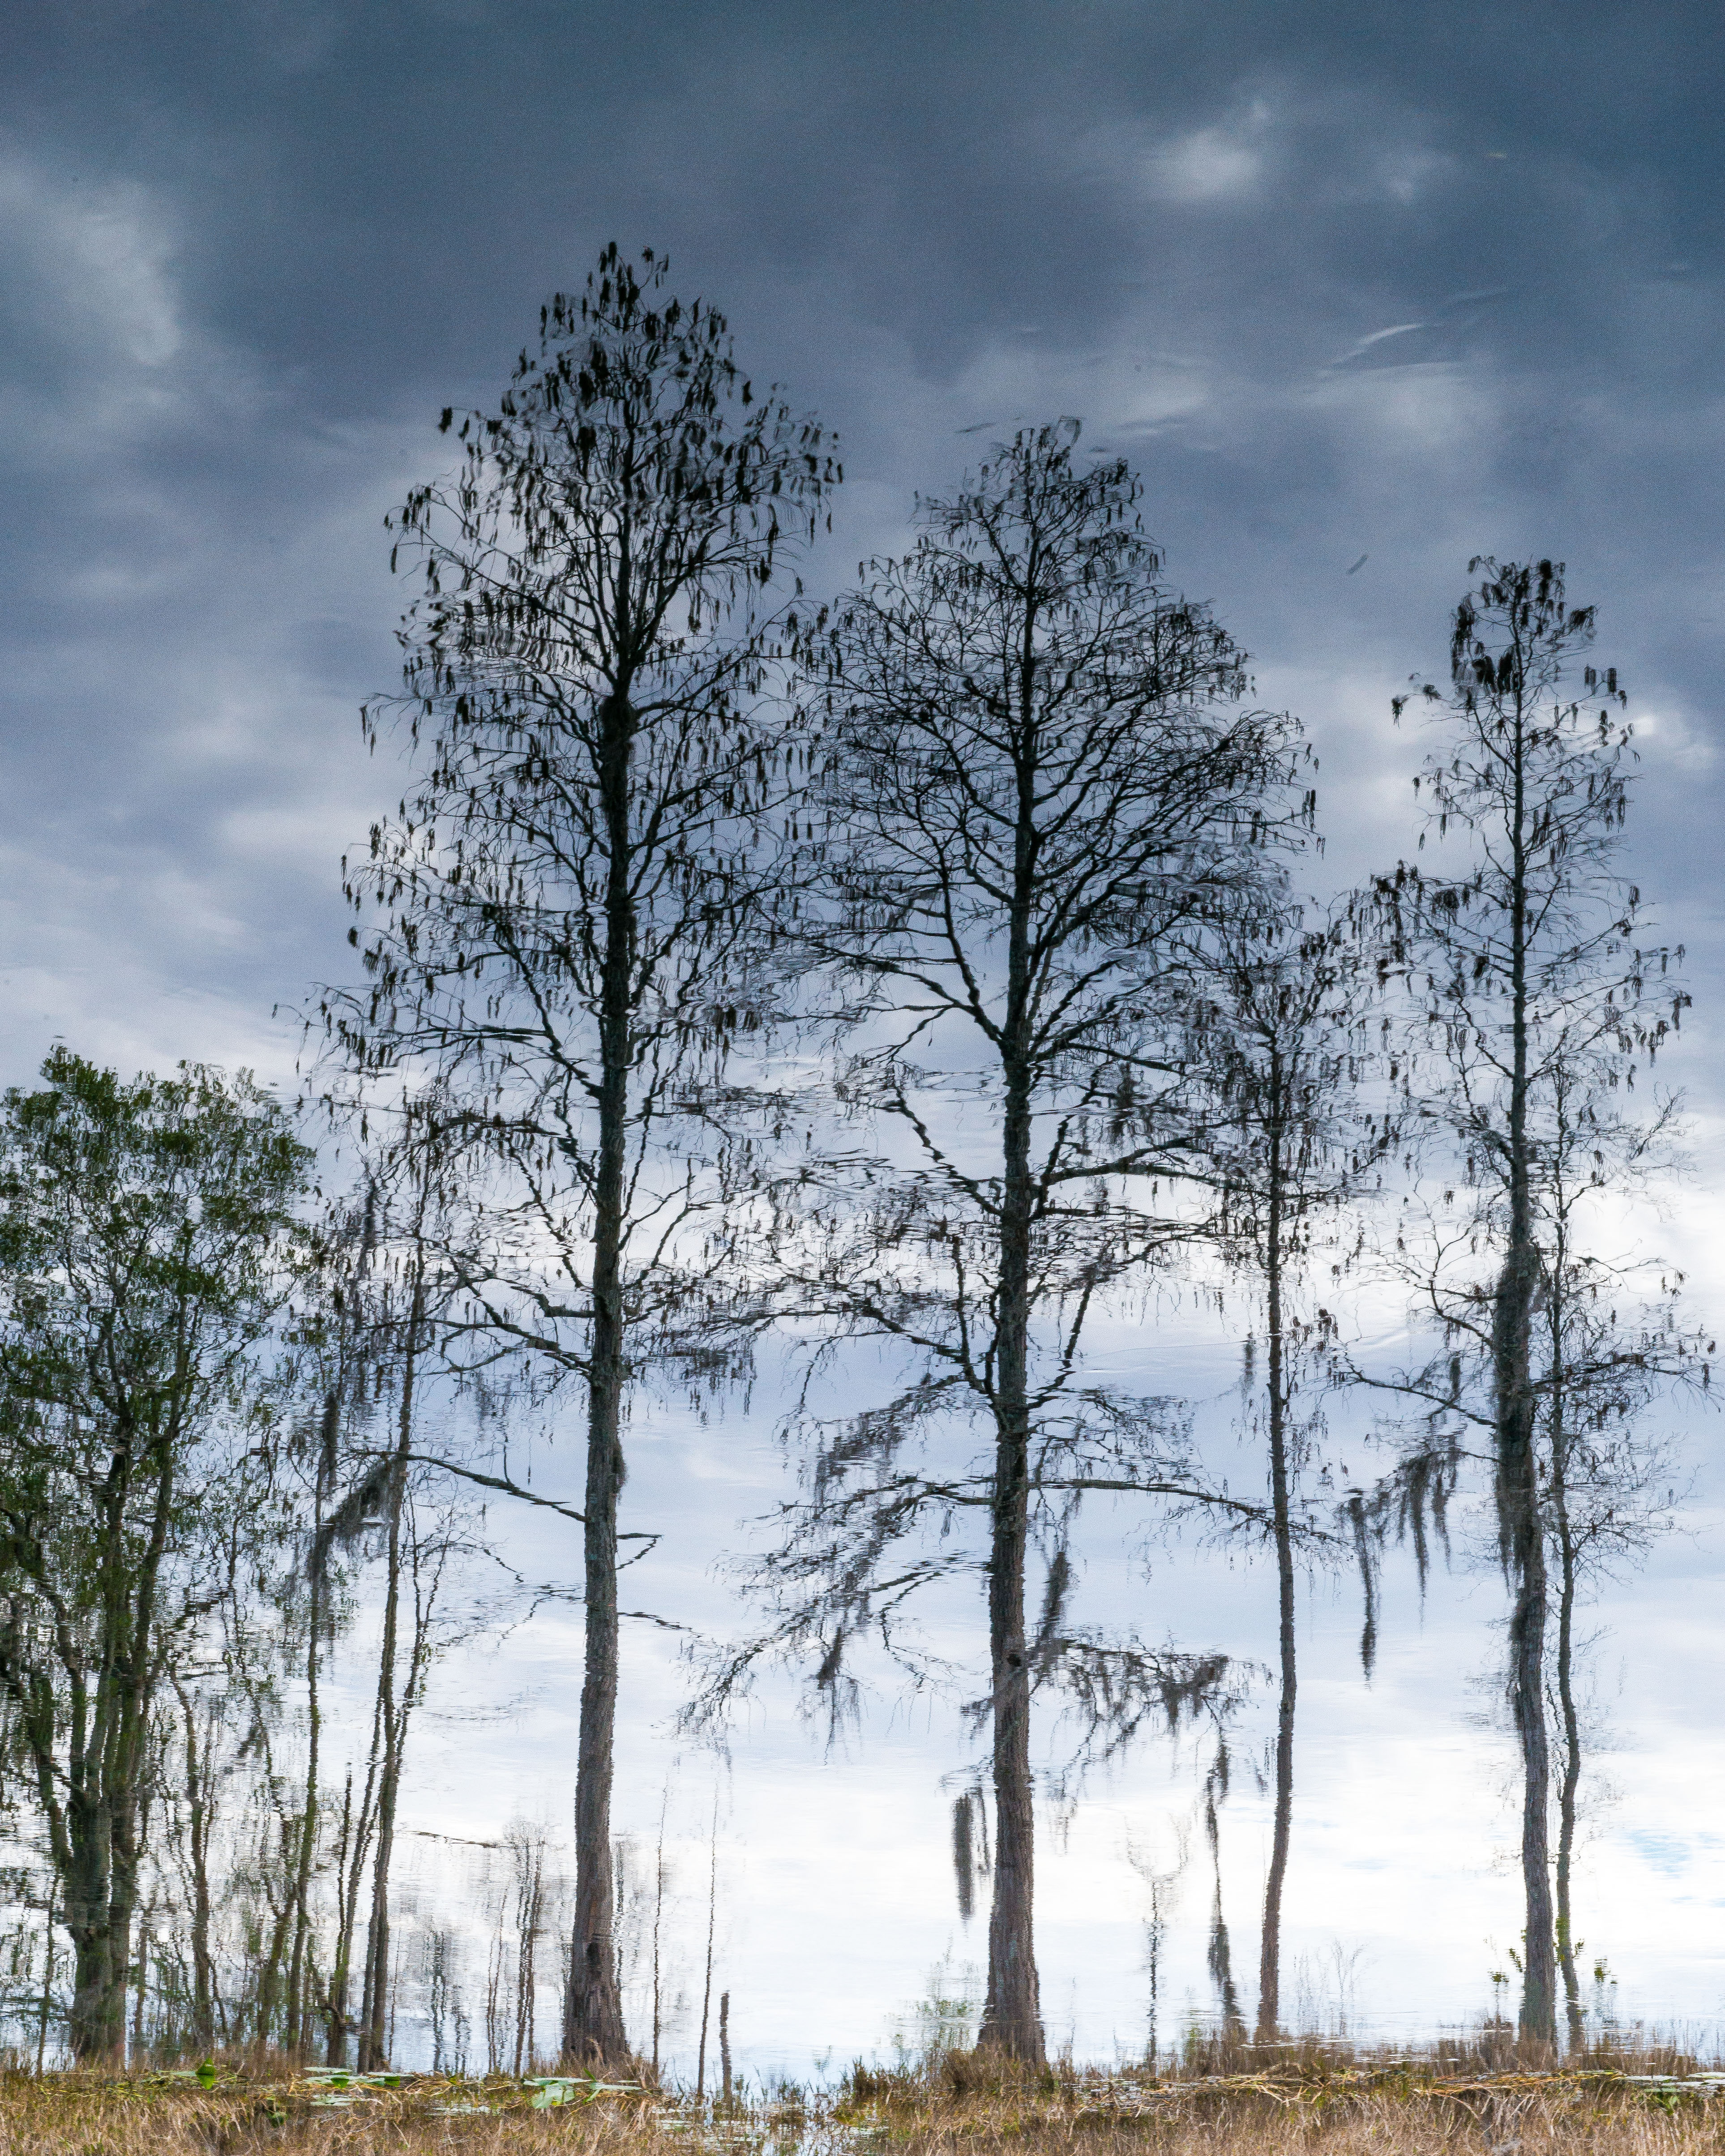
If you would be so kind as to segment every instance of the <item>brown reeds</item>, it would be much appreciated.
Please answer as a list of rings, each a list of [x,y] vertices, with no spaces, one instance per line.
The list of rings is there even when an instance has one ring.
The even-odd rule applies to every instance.
[[[0,2073],[0,2149],[8,2156],[390,2156],[399,2151],[456,2151],[471,2156],[1704,2156],[1725,2149],[1725,2080],[1702,2076],[1693,2058],[1656,2045],[1582,2061],[1554,2072],[1492,2060],[1491,2030],[1413,2053],[1365,2053],[1319,2043],[1255,2047],[1225,2071],[1204,2071],[1199,2046],[1175,2074],[1024,2067],[961,2050],[887,2071],[859,2065],[833,2095],[783,2088],[749,2105],[738,2099],[721,2111],[646,2089],[588,2093],[569,2086],[549,2109],[544,2084],[408,2076],[400,2088],[331,2091],[295,2076],[224,2071],[208,2089],[187,2076]]]

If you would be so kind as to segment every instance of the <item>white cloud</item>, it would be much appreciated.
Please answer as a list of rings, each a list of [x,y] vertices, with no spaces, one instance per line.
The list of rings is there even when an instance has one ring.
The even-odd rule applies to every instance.
[[[1145,176],[1148,191],[1158,199],[1193,203],[1238,200],[1255,193],[1265,170],[1265,154],[1260,145],[1245,137],[1261,132],[1266,116],[1263,106],[1256,106],[1245,126],[1210,126],[1192,131],[1162,146],[1146,162]]]
[[[1084,418],[1086,449],[1113,446],[1118,437],[1148,433],[1201,413],[1212,400],[1212,382],[1207,369],[1198,364],[1146,352],[1137,336],[1128,332],[1106,350],[1081,357],[1060,348],[1001,340],[987,344],[965,371],[957,385],[959,407],[1000,412],[1002,434],[1019,424],[1040,423],[1059,412],[1076,412]]]
[[[1131,192],[1154,203],[1220,203],[1246,199],[1258,193],[1269,162],[1271,120],[1269,106],[1260,100],[1234,116],[1183,131],[1150,138],[1142,124],[1111,124],[1089,131],[1077,145],[1077,165],[1093,177],[1122,185]]]
[[[1459,362],[1439,360],[1362,371],[1327,371],[1313,395],[1317,405],[1333,413],[1339,430],[1352,437],[1355,454],[1376,458],[1387,448],[1423,462],[1463,454],[1479,459],[1489,454],[1499,432],[1499,400],[1493,386]]]
[[[124,180],[92,187],[55,177],[15,153],[0,160],[0,260],[19,312],[28,311],[43,327],[93,356],[147,369],[160,368],[178,355],[184,340],[178,296],[171,273],[174,239],[161,208],[141,186]]]
[[[256,403],[255,367],[189,315],[178,279],[179,218],[158,193],[130,177],[85,183],[0,143],[0,424],[27,465],[92,466],[123,445],[146,444],[177,429],[245,413]]]
[[[1652,711],[1637,708],[1634,715],[1635,737],[1645,758],[1651,762],[1656,760],[1689,773],[1712,770],[1717,759],[1717,747],[1708,733],[1681,711],[1672,710]]]
[[[1332,363],[1337,367],[1344,365],[1385,341],[1425,329],[1430,326],[1423,321],[1414,321],[1391,326],[1373,332],[1358,341]]]

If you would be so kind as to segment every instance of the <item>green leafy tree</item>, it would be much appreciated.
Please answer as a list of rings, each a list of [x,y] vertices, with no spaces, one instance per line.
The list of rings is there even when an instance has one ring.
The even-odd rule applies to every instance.
[[[228,1591],[233,1537],[259,1520],[258,1486],[270,1473],[271,1342],[295,1282],[296,1210],[307,1189],[311,1157],[280,1110],[251,1081],[195,1066],[128,1082],[63,1050],[44,1065],[41,1091],[9,1090],[0,1113],[0,1671],[7,1752],[39,1806],[74,1963],[69,2041],[81,2061],[121,2058],[151,1716],[176,1662]]]

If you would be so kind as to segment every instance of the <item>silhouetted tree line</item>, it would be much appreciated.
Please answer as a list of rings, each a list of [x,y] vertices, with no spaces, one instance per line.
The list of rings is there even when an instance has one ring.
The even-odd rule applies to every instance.
[[[646,2040],[624,2024],[619,1911],[649,1912],[657,2060],[663,1896],[619,1873],[610,1801],[624,1622],[619,1573],[659,1539],[624,1508],[630,1396],[742,1376],[769,1337],[790,1356],[799,1486],[740,1575],[750,1625],[693,1651],[692,1722],[715,1726],[765,1665],[795,1666],[835,1724],[855,1709],[870,1656],[912,1686],[942,1681],[915,1621],[927,1592],[974,1585],[982,1668],[952,1830],[961,1911],[990,1893],[983,2046],[1030,2063],[1044,2057],[1034,1926],[1038,1728],[1062,1787],[1156,1729],[1215,1732],[1202,1804],[1213,1861],[1243,1671],[1150,1598],[1103,1623],[1083,1613],[1076,1543],[1086,1501],[1122,1504],[1134,1527],[1223,1533],[1264,1549],[1277,1580],[1273,1838],[1260,1934],[1257,2035],[1282,2027],[1281,1907],[1294,1845],[1297,1599],[1312,1566],[1360,1565],[1369,1671],[1383,1549],[1410,1543],[1422,1581],[1458,1490],[1489,1497],[1509,1600],[1504,1692],[1519,1764],[1526,1923],[1521,2035],[1583,2040],[1571,1876],[1585,1741],[1578,1616],[1602,1573],[1644,1548],[1676,1502],[1655,1403],[1707,1373],[1674,1276],[1622,1257],[1614,1209],[1672,1166],[1676,1111],[1648,1075],[1688,999],[1621,866],[1633,752],[1623,690],[1553,562],[1471,563],[1442,685],[1395,701],[1430,727],[1414,857],[1327,905],[1310,896],[1318,799],[1299,721],[1254,704],[1245,655],[1212,613],[1170,585],[1125,461],[1085,455],[1073,421],[1019,432],[948,495],[918,501],[910,547],[819,605],[792,572],[829,524],[843,471],[829,435],[737,369],[725,320],[609,248],[580,295],[554,299],[494,412],[443,414],[456,460],[391,518],[395,565],[413,578],[401,693],[366,708],[367,738],[404,741],[408,792],[344,870],[359,977],[321,995],[313,1083],[296,1108],[201,1066],[129,1082],[59,1050],[0,1122],[0,1759],[21,1865],[7,2010],[81,2060],[250,2044],[374,2067],[390,2057],[401,1946],[390,1900],[411,1728],[439,1650],[552,1591],[506,1573],[485,1507],[530,1503],[578,1528],[585,1636],[568,1894],[524,1830],[487,1872],[500,1943],[485,1985],[488,2057],[623,2067]],[[1170,1391],[1123,1387],[1092,1348],[1098,1324],[1137,1322],[1153,1373],[1159,1299],[1178,1286],[1213,1296],[1245,1336],[1244,1420],[1263,1454],[1262,1488],[1230,1491]],[[587,1443],[578,1503],[511,1475],[500,1440],[518,1412],[578,1402]],[[331,1750],[331,1667],[362,1609],[377,1619],[370,1731],[355,1758]],[[1363,1353],[1339,1315],[1344,1280],[1406,1305],[1422,1357],[1403,1368]],[[1338,1483],[1323,1406],[1343,1386],[1370,1405],[1386,1465],[1375,1483]],[[470,2041],[448,1937],[434,1935],[423,1975],[440,2061]],[[1240,2022],[1216,1872],[1212,1964],[1226,2018]],[[557,1966],[562,2028],[535,2030],[540,1971]],[[345,1194],[320,1194],[313,1148],[331,1132]]]

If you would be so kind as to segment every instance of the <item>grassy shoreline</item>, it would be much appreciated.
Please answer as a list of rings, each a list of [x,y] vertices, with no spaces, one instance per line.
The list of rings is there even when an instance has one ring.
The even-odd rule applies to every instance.
[[[7,2156],[248,2156],[271,2150],[324,2156],[383,2156],[383,2152],[454,2150],[495,2156],[1693,2156],[1725,2148],[1725,2076],[1667,2046],[1599,2054],[1556,2069],[1498,2056],[1476,2044],[1371,2054],[1313,2044],[1213,2061],[1191,2060],[1173,2073],[1055,2068],[1040,2075],[1006,2075],[972,2053],[952,2052],[911,2068],[856,2068],[836,2090],[813,2092],[785,2086],[723,2107],[652,2087],[595,2089],[577,2079],[463,2080],[429,2074],[334,2081],[275,2061],[220,2066],[203,2080],[187,2071],[0,2073],[0,2149]]]

